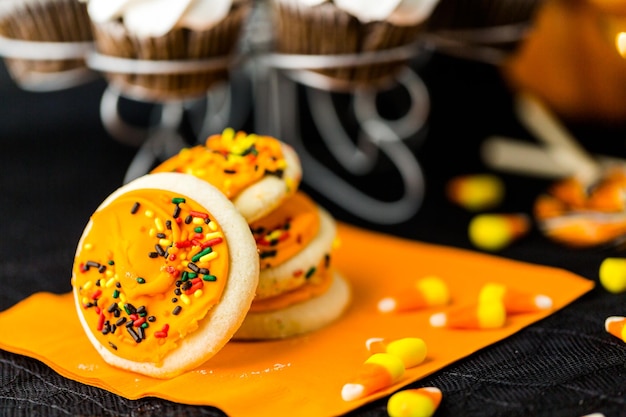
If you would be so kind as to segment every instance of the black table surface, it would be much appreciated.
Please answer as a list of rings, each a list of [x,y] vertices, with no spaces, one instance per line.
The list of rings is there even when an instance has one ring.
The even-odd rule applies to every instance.
[[[69,276],[75,247],[90,214],[107,195],[122,184],[125,173],[138,148],[115,141],[103,127],[98,109],[106,84],[103,79],[63,91],[36,93],[19,89],[0,66],[0,312],[38,291],[70,292]],[[626,314],[626,294],[611,294],[600,285],[565,308],[511,336],[410,385],[439,387],[445,396],[436,416],[551,416],[574,417],[599,412],[609,416],[626,416],[626,344],[604,331],[604,320],[609,316]],[[413,148],[427,179],[424,203],[416,215],[401,224],[383,226],[358,219],[306,185],[306,172],[303,188],[340,221],[373,230],[422,241],[474,250],[465,233],[472,214],[448,202],[444,192],[446,182],[456,175],[489,171],[479,156],[480,143],[492,133],[532,140],[513,114],[513,96],[497,68],[490,65],[434,54],[417,68],[430,93],[431,106],[426,137]],[[183,416],[222,415],[216,408],[183,405],[153,398],[131,401],[102,390],[67,380],[36,360],[0,350],[0,416],[153,416]],[[508,258],[562,268],[598,283],[598,266],[608,256],[626,256],[621,248],[572,250],[548,240],[534,228],[529,235],[499,253]],[[590,151],[625,157],[626,128],[569,122],[568,126]],[[534,198],[550,184],[551,180],[498,172],[508,188],[500,212],[531,212]],[[394,170],[383,164],[373,175],[353,179],[355,185],[383,198],[394,197]],[[386,397],[350,413],[355,416],[386,416]],[[251,117],[242,128],[253,131]],[[138,116],[137,123],[149,122],[149,118]]]

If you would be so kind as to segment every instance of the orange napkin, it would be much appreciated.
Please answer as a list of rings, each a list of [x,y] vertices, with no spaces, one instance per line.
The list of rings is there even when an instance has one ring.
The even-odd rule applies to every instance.
[[[305,336],[279,341],[255,342],[229,342],[225,348],[199,368],[171,380],[158,380],[117,369],[104,363],[88,341],[79,324],[70,294],[60,295],[38,293],[0,314],[0,348],[40,360],[65,377],[104,389],[130,399],[152,396],[182,403],[215,406],[232,416],[265,416],[288,415],[297,410],[300,416],[340,415],[399,389],[509,335],[551,313],[547,312],[511,316],[503,328],[495,330],[453,330],[430,328],[428,319],[437,309],[399,314],[380,314],[375,307],[381,298],[404,288],[425,275],[436,274],[448,283],[454,300],[451,306],[474,302],[482,285],[490,281],[549,295],[554,300],[554,309],[559,309],[591,289],[594,283],[563,270],[518,262],[472,252],[400,239],[339,224],[341,242],[333,261],[337,268],[352,284],[354,295],[353,303],[344,317],[329,327]],[[341,399],[341,388],[355,374],[368,355],[364,342],[371,337],[398,338],[411,336],[423,338],[429,348],[425,363],[407,371],[397,384],[364,399],[346,402]]]

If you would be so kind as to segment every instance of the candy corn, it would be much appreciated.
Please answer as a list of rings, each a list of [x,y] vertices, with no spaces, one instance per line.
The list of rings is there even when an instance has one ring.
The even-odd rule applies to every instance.
[[[497,251],[504,248],[530,231],[530,222],[528,217],[524,214],[483,214],[474,217],[470,222],[468,231],[470,240],[475,247],[489,251]]]
[[[392,395],[389,399],[387,405],[387,410],[390,417],[429,417],[433,415],[437,409],[442,399],[442,393],[438,388],[432,387],[425,387],[423,388],[402,390]]]
[[[510,314],[536,312],[546,310],[552,308],[552,299],[546,295],[523,292],[497,283],[487,283],[482,288],[479,295],[479,303],[485,302],[494,299],[503,301],[506,312]]]
[[[505,191],[504,185],[500,178],[494,175],[488,174],[475,174],[459,176],[451,179],[446,186],[446,193],[449,199],[454,203],[463,207],[469,211],[479,211],[494,208],[502,201]]]
[[[617,337],[626,343],[626,317],[620,316],[610,316],[605,321],[605,328],[607,332]]]
[[[405,368],[409,369],[420,364],[425,360],[427,352],[426,344],[422,339],[413,337],[404,338],[390,341],[387,341],[382,338],[371,338],[366,341],[366,347],[371,354],[378,353],[388,353],[397,356],[403,361]]]
[[[413,288],[398,294],[381,299],[378,304],[378,310],[383,313],[412,311],[430,307],[441,306],[447,305],[451,299],[447,285],[441,278],[434,276],[427,276],[416,281]]]
[[[600,264],[599,275],[600,282],[607,291],[617,294],[626,291],[626,258],[607,258]]]
[[[430,318],[430,324],[434,327],[442,327],[456,329],[490,329],[501,328],[506,323],[506,312],[504,304],[501,300],[494,299],[480,302],[476,305],[460,307],[449,312],[442,312],[434,314]]]
[[[342,399],[345,401],[351,401],[365,397],[375,392],[389,387],[401,379],[404,374],[405,370],[404,364],[400,358],[394,355],[387,353],[375,353],[368,358],[363,364],[360,371],[352,381],[344,385],[341,392]]]

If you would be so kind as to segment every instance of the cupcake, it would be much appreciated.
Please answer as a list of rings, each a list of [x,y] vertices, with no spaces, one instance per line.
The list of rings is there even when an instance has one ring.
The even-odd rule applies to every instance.
[[[251,4],[248,0],[87,0],[95,38],[97,52],[106,60],[94,61],[94,67],[104,72],[110,83],[128,95],[150,101],[191,98],[205,94],[214,83],[227,80],[229,59],[236,49],[241,29],[247,17]],[[138,71],[138,64],[157,64],[145,71]],[[170,61],[168,65],[163,65],[163,61]],[[99,62],[107,62],[103,68]]]
[[[504,1],[490,0],[477,1],[471,0],[441,0],[434,10],[428,22],[428,30],[435,36],[431,38],[442,51],[463,56],[474,56],[474,58],[491,60],[495,58],[495,63],[499,63],[501,59],[516,48],[525,35],[533,19],[543,0],[508,0]],[[492,48],[493,54],[480,48],[484,45]]]
[[[416,41],[425,28],[425,23],[438,0],[397,0],[375,3],[358,0],[271,0],[276,29],[275,36],[275,48],[279,53],[292,54],[325,55],[347,55],[383,51],[408,45]],[[408,59],[405,57],[399,57],[383,63],[367,64],[315,70],[339,82],[354,84],[374,84],[387,82]]]
[[[509,0],[505,1],[491,0],[476,1],[474,0],[442,0],[435,8],[429,21],[429,28],[436,29],[467,29],[484,28],[523,23],[530,21],[538,5],[542,3],[542,0]]]
[[[2,52],[8,70],[15,81],[22,87],[28,89],[50,90],[78,83],[85,79],[87,75],[92,75],[85,65],[84,55],[91,46],[92,34],[85,5],[74,0],[3,0],[0,4],[0,36],[4,38]],[[29,42],[21,45],[20,41]]]

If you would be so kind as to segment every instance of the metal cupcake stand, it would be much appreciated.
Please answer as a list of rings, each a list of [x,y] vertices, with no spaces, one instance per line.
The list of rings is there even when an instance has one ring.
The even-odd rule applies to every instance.
[[[393,224],[408,220],[420,209],[424,195],[424,180],[414,144],[418,143],[426,136],[430,102],[428,90],[414,69],[407,64],[386,87],[353,85],[321,75],[315,70],[403,61],[411,62],[427,59],[429,42],[425,41],[391,50],[355,55],[320,56],[277,54],[271,50],[271,29],[266,9],[262,2],[255,7],[245,28],[240,49],[235,56],[195,61],[143,61],[104,56],[96,52],[91,43],[61,43],[17,41],[0,37],[0,56],[7,58],[59,60],[85,58],[86,68],[67,72],[41,75],[19,86],[27,90],[44,92],[68,88],[91,81],[101,73],[152,74],[182,74],[196,71],[228,68],[231,77],[229,81],[211,88],[204,96],[170,100],[154,101],[108,84],[101,97],[100,112],[103,126],[114,139],[139,148],[126,173],[125,182],[145,174],[157,163],[177,153],[181,148],[204,140],[209,134],[220,132],[227,127],[239,128],[250,113],[254,110],[254,128],[256,133],[276,136],[294,147],[301,158],[305,183],[348,212],[367,221],[380,224]],[[403,187],[403,194],[394,201],[378,199],[355,186],[350,178],[370,177],[375,182],[382,155],[389,161]],[[301,103],[306,103],[322,144],[332,156],[332,166],[316,158],[303,139],[298,114]],[[377,97],[389,88],[403,88],[410,98],[405,113],[392,119],[383,117],[378,110]],[[148,127],[135,126],[126,122],[119,111],[120,102],[126,100],[147,102],[154,106],[155,123]],[[347,94],[352,100],[351,108],[358,127],[356,134],[347,131],[333,102],[333,94]],[[180,135],[179,128],[185,114],[195,120],[192,144]]]

